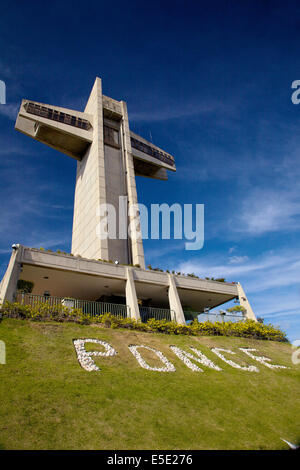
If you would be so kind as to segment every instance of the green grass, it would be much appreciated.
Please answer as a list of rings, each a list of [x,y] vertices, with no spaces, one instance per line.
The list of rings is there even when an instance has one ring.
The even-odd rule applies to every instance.
[[[10,449],[283,449],[287,446],[279,439],[282,437],[292,442],[299,442],[300,387],[300,366],[291,363],[292,348],[289,344],[241,338],[171,336],[72,324],[42,323],[13,319],[4,319],[0,325],[0,339],[5,341],[7,350],[7,364],[0,366],[0,448]],[[118,356],[95,359],[102,372],[87,372],[81,368],[77,360],[72,340],[76,338],[94,338],[106,340],[118,351]],[[145,344],[161,350],[176,367],[176,373],[160,373],[142,369],[128,349],[128,344]],[[219,372],[203,367],[204,373],[193,372],[182,363],[169,348],[172,343],[187,350],[191,346],[197,347],[224,370]],[[210,347],[226,347],[237,353],[232,359],[242,364],[252,364],[258,366],[260,373],[253,373],[231,368],[212,353]],[[271,370],[244,355],[237,347],[253,347],[276,363],[289,366],[290,369]],[[157,360],[148,354],[148,361],[155,365]],[[90,345],[90,349],[95,349],[95,345]]]

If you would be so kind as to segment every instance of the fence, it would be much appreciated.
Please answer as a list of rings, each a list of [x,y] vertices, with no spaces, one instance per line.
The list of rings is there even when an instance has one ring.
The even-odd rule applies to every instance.
[[[224,315],[211,313],[195,312],[187,311],[183,313],[187,314],[189,314],[193,316],[193,318],[198,318],[198,321],[201,322],[209,321],[214,323],[215,322],[237,322],[246,321],[246,316],[227,314]]]
[[[34,294],[23,293],[19,293],[17,297],[17,301],[23,304],[34,306],[40,303],[46,303],[51,306],[55,307],[56,306],[62,305],[71,309],[73,308],[80,309],[86,314],[94,316],[101,315],[107,313],[109,313],[115,316],[124,318],[126,317],[130,317],[130,310],[129,306],[122,304],[116,304],[112,303],[91,301],[59,297],[46,296]]]
[[[142,306],[139,308],[140,312],[141,320],[143,322],[147,322],[150,318],[154,318],[157,320],[162,320],[164,319],[168,321],[172,321],[172,316],[175,322],[175,314],[172,310],[153,307],[144,307]]]

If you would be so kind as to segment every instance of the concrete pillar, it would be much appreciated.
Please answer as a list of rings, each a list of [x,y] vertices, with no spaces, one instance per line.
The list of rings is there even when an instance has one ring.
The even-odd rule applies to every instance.
[[[132,318],[136,320],[140,320],[140,313],[137,298],[134,280],[133,276],[133,272],[131,268],[126,268],[127,279],[126,282],[126,304],[130,307],[130,311],[131,317]]]
[[[7,269],[0,285],[0,304],[4,303],[6,300],[13,303],[16,299],[17,287],[17,283],[19,279],[21,267],[19,261],[21,254],[22,247],[16,245],[17,249],[13,250],[11,256]]]
[[[181,303],[177,289],[174,277],[172,274],[169,274],[169,288],[168,292],[170,308],[175,313],[175,318],[172,318],[173,321],[175,321],[180,324],[186,324],[184,315]],[[174,313],[172,313],[173,316],[174,314]]]
[[[240,303],[240,305],[246,309],[245,315],[247,319],[249,319],[257,321],[257,319],[253,311],[245,293],[240,283],[237,284],[238,295]]]
[[[138,203],[136,186],[134,166],[131,145],[129,125],[127,107],[125,102],[121,101],[123,116],[123,121],[122,126],[123,132],[124,146],[126,170],[127,192],[129,206],[136,206]],[[140,220],[139,215],[134,216],[129,214],[129,223],[133,229],[131,236],[130,242],[132,254],[132,264],[138,264],[143,269],[145,269],[145,265],[143,243],[141,236]]]

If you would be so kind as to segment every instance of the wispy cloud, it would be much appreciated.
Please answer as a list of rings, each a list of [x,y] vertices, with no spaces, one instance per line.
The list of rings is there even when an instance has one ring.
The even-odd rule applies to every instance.
[[[272,189],[254,189],[242,202],[241,209],[237,215],[237,223],[232,224],[235,230],[253,235],[261,235],[270,232],[296,230],[300,228],[300,211],[299,188],[295,187],[290,189],[276,191]]]
[[[279,308],[274,307],[274,309],[270,309],[269,306],[265,309],[262,308],[260,311],[260,315],[267,319],[270,318],[275,319],[273,318],[291,317],[297,315],[299,320],[300,310],[300,300],[294,302],[294,305],[290,308],[289,309],[286,305],[284,308],[277,309]],[[278,303],[278,298],[277,301]]]
[[[266,252],[251,259],[246,259],[242,263],[232,264],[227,257],[227,263],[224,258],[218,264],[211,259],[202,260],[200,259],[182,263],[176,266],[176,271],[189,273],[193,272],[202,277],[207,276],[224,277],[229,281],[239,281],[243,286],[249,299],[253,309],[257,316],[264,317],[266,322],[270,322],[281,327],[288,332],[290,339],[299,338],[300,330],[300,249],[296,247],[293,249],[283,249],[276,252],[272,251]]]
[[[234,281],[241,280],[246,282],[247,291],[255,293],[269,289],[279,287],[296,285],[300,285],[300,253],[294,250],[282,250],[281,252],[275,253],[272,251],[264,253],[260,256],[250,260],[245,258],[244,262],[231,264],[230,261],[219,264],[207,261],[196,260],[184,262],[177,266],[177,271],[189,273],[193,272],[200,276],[226,277],[226,279]]]
[[[39,198],[39,194],[38,194],[26,198],[26,203],[24,204],[20,199],[19,195],[11,196],[9,203],[1,209],[2,227],[0,240],[5,234],[5,230],[9,231],[13,227],[18,228],[27,227],[27,231],[30,231],[30,227],[28,227],[28,220],[34,219],[36,224],[51,220],[57,224],[66,217],[66,211],[69,212],[73,209],[68,205],[65,206],[57,204],[50,204],[42,202]]]
[[[154,263],[158,263],[158,265],[161,259],[163,255],[165,261],[167,256],[172,257],[174,253],[174,252],[183,251],[184,249],[185,241],[183,241],[176,243],[172,242],[165,246],[162,246],[161,240],[159,240],[160,248],[151,248],[145,247],[145,255],[147,260],[153,264]]]
[[[34,235],[30,235],[32,236],[28,239],[26,244],[31,247],[35,247],[38,248],[42,247],[47,249],[50,248],[57,247],[61,247],[67,244],[69,244],[69,237],[67,234],[65,237],[49,239],[41,239],[38,234]]]
[[[7,254],[11,252],[11,250],[7,249],[0,249],[0,254]]]
[[[228,258],[228,262],[231,264],[239,264],[244,263],[249,260],[248,256],[244,255],[246,256],[233,256]]]
[[[167,106],[154,111],[150,109],[147,113],[147,111],[139,112],[141,111],[134,111],[129,114],[130,121],[137,122],[144,122],[163,121],[182,118],[189,117],[197,115],[201,115],[215,112],[217,108],[217,104],[212,103],[208,104],[203,103],[194,103],[180,106],[176,103],[175,105],[171,106]],[[220,103],[218,106],[220,107]]]
[[[12,120],[15,120],[17,116],[19,107],[20,105],[16,103],[12,103],[14,104],[4,104],[0,105],[0,115],[6,116],[7,117]]]
[[[19,157],[21,155],[32,155],[32,152],[24,146],[23,147],[12,144],[4,138],[5,137],[0,136],[1,143],[0,150],[0,155],[3,156],[15,155]],[[6,165],[6,167],[13,165],[11,160],[6,160],[3,162],[2,160],[1,165]]]
[[[12,72],[10,67],[1,60],[0,59],[0,64],[1,78],[6,78],[11,76]]]

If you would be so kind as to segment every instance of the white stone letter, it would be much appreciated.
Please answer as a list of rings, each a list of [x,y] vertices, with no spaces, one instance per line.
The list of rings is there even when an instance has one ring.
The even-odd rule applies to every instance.
[[[222,369],[216,365],[210,360],[202,353],[198,349],[191,347],[190,348],[198,357],[194,356],[194,355],[183,350],[177,347],[172,345],[170,348],[177,356],[178,358],[182,360],[187,367],[194,371],[201,372],[203,372],[203,370],[193,363],[190,359],[191,359],[201,364],[218,371],[221,371]]]
[[[232,367],[246,371],[257,372],[259,372],[259,369],[257,367],[253,366],[241,366],[238,364],[232,361],[225,358],[221,353],[221,351],[232,355],[236,354],[233,351],[225,349],[219,348],[212,348],[212,351],[221,359],[226,363],[232,366]]]
[[[272,360],[271,359],[263,356],[256,356],[251,353],[251,351],[257,351],[256,349],[250,348],[238,348],[242,351],[248,355],[248,356],[264,365],[269,368],[273,369],[277,368],[281,368],[285,369],[289,367],[274,364],[270,364],[268,363]]]
[[[170,362],[168,360],[160,351],[150,347],[142,345],[131,345],[130,344],[129,349],[136,359],[141,367],[148,370],[162,372],[175,372],[176,370],[173,364]],[[139,348],[143,348],[148,350],[151,351],[156,354],[156,355],[165,366],[166,367],[157,368],[159,367],[153,367],[149,366],[138,351]]]
[[[117,354],[116,350],[107,342],[95,339],[77,339],[73,341],[79,363],[85,370],[89,371],[100,371],[101,369],[94,363],[93,356],[100,357],[106,357],[113,356]],[[105,352],[95,351],[87,352],[85,348],[85,343],[92,343],[99,344],[105,347]]]

